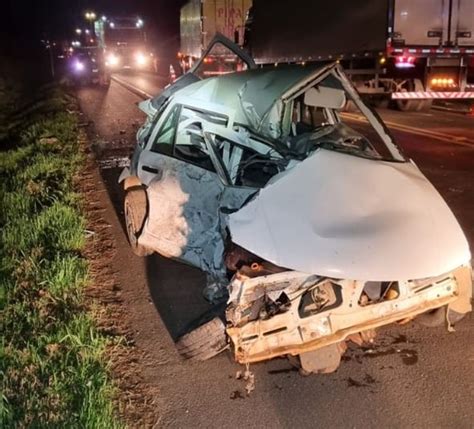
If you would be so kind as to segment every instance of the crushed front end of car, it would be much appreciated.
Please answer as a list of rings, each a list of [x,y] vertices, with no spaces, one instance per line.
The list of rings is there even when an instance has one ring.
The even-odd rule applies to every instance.
[[[231,340],[236,360],[241,363],[250,363],[283,356],[293,356],[299,358],[301,367],[308,372],[330,372],[336,369],[346,348],[345,342],[351,340],[359,344],[370,337],[375,328],[392,323],[412,319],[422,313],[442,307],[445,311],[446,323],[450,322],[451,311],[462,314],[471,310],[471,297],[472,291],[471,270],[469,265],[462,266],[452,272],[433,278],[415,281],[374,282],[326,278],[294,271],[284,271],[271,274],[257,275],[264,265],[255,265],[250,269],[236,274],[230,285],[229,305],[226,312],[227,332]]]

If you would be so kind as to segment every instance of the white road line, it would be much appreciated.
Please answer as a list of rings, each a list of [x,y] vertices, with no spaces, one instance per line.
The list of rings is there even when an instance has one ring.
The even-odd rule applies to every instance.
[[[148,99],[153,98],[153,95],[150,94],[123,80],[119,78],[112,74],[111,79],[113,80],[122,86],[140,97],[145,100]]]
[[[464,136],[457,136],[453,135],[420,128],[402,124],[390,121],[383,121],[389,127],[401,131],[407,132],[413,134],[431,138],[437,140],[457,145],[464,146],[472,148],[474,147],[474,141],[470,140]],[[358,115],[350,113],[345,112],[340,115],[358,122],[367,123],[366,119]]]

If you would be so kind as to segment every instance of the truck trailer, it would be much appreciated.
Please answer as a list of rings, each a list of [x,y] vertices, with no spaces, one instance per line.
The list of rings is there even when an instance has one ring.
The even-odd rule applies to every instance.
[[[244,44],[258,65],[289,63],[340,62],[351,77],[360,93],[371,98],[375,105],[384,105],[391,98],[401,110],[407,111],[428,109],[434,99],[461,99],[474,98],[474,0],[329,0],[294,0],[290,2],[283,0],[254,0],[246,24]]]
[[[181,8],[180,17],[180,27],[181,47],[178,55],[182,71],[186,72],[202,55],[204,51],[216,33],[220,33],[239,44],[243,45],[244,31],[247,14],[252,2],[251,0],[190,0]],[[216,50],[207,58],[209,73],[218,74],[228,70],[235,57],[228,52]],[[227,68],[223,64],[227,62]]]

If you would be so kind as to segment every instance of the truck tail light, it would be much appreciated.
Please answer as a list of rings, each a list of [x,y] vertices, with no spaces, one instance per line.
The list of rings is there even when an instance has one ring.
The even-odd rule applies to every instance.
[[[411,68],[415,67],[415,57],[413,56],[397,56],[395,59],[395,66],[398,68]]]
[[[454,79],[450,77],[435,77],[430,80],[431,87],[445,87],[443,88],[450,87],[455,87],[456,85]]]

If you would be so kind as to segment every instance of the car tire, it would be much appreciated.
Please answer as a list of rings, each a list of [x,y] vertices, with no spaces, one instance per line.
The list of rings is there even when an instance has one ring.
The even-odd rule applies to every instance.
[[[200,361],[208,360],[223,351],[227,346],[227,340],[224,322],[218,317],[215,318],[179,338],[176,344],[179,353],[183,358],[191,360]]]
[[[415,322],[422,326],[429,327],[438,327],[443,326],[446,322],[446,307],[442,307],[423,313],[414,319]],[[467,314],[459,313],[453,310],[449,309],[449,313],[448,315],[450,323],[454,325],[462,320]]]
[[[133,253],[138,256],[145,256],[150,255],[153,251],[138,243],[138,238],[142,231],[145,221],[147,213],[147,199],[145,190],[140,187],[135,187],[127,190],[124,201],[124,211],[126,228],[129,241]]]

